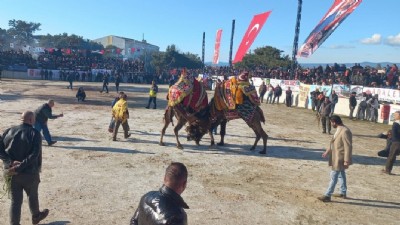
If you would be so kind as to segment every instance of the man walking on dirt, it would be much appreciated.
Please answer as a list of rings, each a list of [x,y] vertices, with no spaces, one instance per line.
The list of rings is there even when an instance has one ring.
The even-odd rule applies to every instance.
[[[128,134],[129,128],[128,122],[129,116],[128,106],[127,101],[127,96],[126,94],[122,94],[120,100],[113,106],[112,113],[115,123],[113,132],[113,136],[112,140],[115,141],[117,140],[116,137],[118,133],[119,126],[122,125],[124,132],[124,137],[125,139],[131,136]]]
[[[5,180],[9,180],[10,184],[10,194],[11,198],[10,215],[10,225],[19,225],[21,217],[21,208],[23,201],[23,192],[25,191],[28,197],[29,206],[32,217],[32,224],[37,224],[48,216],[49,210],[45,208],[43,211],[39,211],[38,189],[40,181],[40,173],[42,162],[42,149],[40,132],[33,128],[32,126],[35,122],[35,114],[31,111],[26,111],[21,115],[22,124],[10,128],[5,131],[2,139],[0,136],[0,158],[3,162],[5,170]],[[2,221],[5,222],[3,217]]]
[[[63,117],[63,114],[55,115],[52,114],[52,109],[54,106],[54,100],[50,100],[46,103],[41,106],[35,111],[36,121],[34,124],[34,128],[38,130],[40,133],[43,129],[43,135],[49,146],[53,145],[58,141],[53,141],[48,128],[48,119],[56,119],[60,117]]]
[[[345,171],[352,163],[352,133],[349,128],[344,125],[340,117],[334,114],[330,119],[331,124],[333,128],[336,128],[336,131],[331,141],[329,146],[326,150],[322,155],[323,159],[329,156],[329,164],[332,168],[330,175],[331,178],[328,189],[324,195],[317,198],[321,201],[326,202],[331,202],[331,196],[342,198],[346,198],[347,190],[346,174]],[[341,185],[340,190],[340,194],[333,194],[336,185],[338,180],[340,181]]]

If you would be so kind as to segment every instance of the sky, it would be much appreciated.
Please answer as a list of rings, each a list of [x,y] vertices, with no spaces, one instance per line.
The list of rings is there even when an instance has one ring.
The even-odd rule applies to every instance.
[[[168,45],[174,44],[182,52],[190,52],[201,57],[203,32],[205,32],[205,62],[212,61],[216,32],[219,28],[223,30],[222,34],[220,52],[220,62],[228,62],[232,25],[232,20],[235,20],[235,29],[233,43],[233,58],[253,16],[271,10],[272,12],[250,49],[253,50],[260,47],[269,46],[282,50],[285,55],[292,55],[298,0],[149,0],[145,1],[129,0],[70,0],[66,1],[44,0],[31,1],[27,0],[0,0],[0,28],[9,29],[8,21],[14,19],[30,22],[41,23],[41,30],[34,34],[49,34],[53,35],[62,33],[75,34],[86,39],[94,39],[110,35],[115,35],[140,40],[144,39],[149,43],[160,47],[160,51],[165,51]],[[364,0],[358,7],[309,58],[298,58],[299,63],[350,63],[373,62],[400,62],[400,12],[400,0]],[[300,32],[299,39],[299,48],[333,3],[335,0],[303,0]]]

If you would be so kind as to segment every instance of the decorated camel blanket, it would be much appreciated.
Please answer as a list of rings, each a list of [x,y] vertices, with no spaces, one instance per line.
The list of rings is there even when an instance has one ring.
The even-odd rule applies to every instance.
[[[237,82],[235,78],[218,83],[215,90],[214,97],[215,105],[218,111],[224,111],[226,119],[231,120],[241,118],[248,122],[253,118],[256,109],[259,104],[260,106],[260,100],[254,87],[247,82]]]
[[[173,107],[181,103],[185,108],[190,108],[190,111],[197,112],[204,108],[208,105],[208,99],[206,91],[202,83],[199,82],[191,76],[182,77],[173,85],[169,88],[168,99],[168,105]]]

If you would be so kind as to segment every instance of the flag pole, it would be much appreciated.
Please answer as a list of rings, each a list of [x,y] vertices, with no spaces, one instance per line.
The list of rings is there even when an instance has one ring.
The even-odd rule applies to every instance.
[[[205,54],[205,32],[203,32],[202,47],[202,59],[203,71],[204,73],[205,65],[205,60],[204,62],[205,58],[204,60]]]
[[[232,28],[231,37],[230,44],[229,59],[229,65],[231,69],[232,67],[232,56],[233,40],[234,36],[235,24],[235,20],[232,20]]]
[[[291,72],[291,79],[294,79],[295,77],[295,72],[297,69],[298,64],[297,59],[298,43],[300,28],[301,15],[302,7],[302,0],[298,0],[297,21],[296,19],[295,33],[293,45],[292,59]]]

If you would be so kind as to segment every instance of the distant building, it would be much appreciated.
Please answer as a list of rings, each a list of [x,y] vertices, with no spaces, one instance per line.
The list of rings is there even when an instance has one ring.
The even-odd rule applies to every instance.
[[[145,41],[140,41],[128,38],[111,35],[96,39],[93,40],[93,41],[101,44],[105,47],[111,45],[115,46],[121,50],[120,54],[125,58],[137,58],[143,56],[144,56],[145,60],[147,61],[146,57],[150,58],[152,53],[155,52],[159,52],[159,47],[148,43]]]

